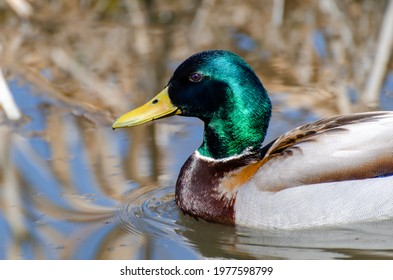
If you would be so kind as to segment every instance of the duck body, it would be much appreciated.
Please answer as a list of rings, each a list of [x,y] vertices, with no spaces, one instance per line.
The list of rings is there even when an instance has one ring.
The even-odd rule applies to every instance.
[[[267,92],[249,65],[236,55],[226,51],[207,51],[192,56],[178,67],[164,90],[145,105],[122,116],[114,123],[113,128],[136,125],[171,115],[195,116],[201,119],[205,125],[203,143],[187,160],[180,171],[176,186],[176,202],[185,213],[213,222],[262,228],[269,227],[290,229],[339,224],[389,218],[393,216],[393,112],[373,112],[331,117],[307,124],[292,130],[266,145],[262,145],[270,121],[271,105]]]
[[[298,128],[275,140],[256,154],[252,153],[223,160],[212,160],[200,155],[197,151],[187,160],[180,173],[176,190],[176,196],[179,206],[188,213],[211,221],[244,226],[295,229],[315,226],[332,225],[388,218],[393,217],[393,149],[393,112],[371,112],[324,119]],[[300,131],[309,135],[298,138]],[[293,143],[288,142],[292,138]]]

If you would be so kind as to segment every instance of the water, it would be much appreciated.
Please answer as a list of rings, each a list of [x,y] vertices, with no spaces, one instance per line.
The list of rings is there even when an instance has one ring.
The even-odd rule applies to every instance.
[[[393,255],[392,221],[289,231],[232,227],[197,220],[182,213],[174,202],[175,183],[180,167],[201,142],[203,125],[197,119],[174,117],[132,129],[111,131],[111,123],[115,117],[145,101],[164,86],[176,66],[187,56],[201,49],[227,49],[237,52],[251,64],[271,94],[274,110],[266,143],[296,126],[339,113],[368,110],[362,104],[363,90],[370,76],[387,1],[304,1],[300,4],[293,1],[170,1],[78,1],[51,1],[44,4],[34,3],[30,14],[23,18],[6,3],[1,5],[0,30],[0,67],[7,76],[10,88],[24,116],[19,122],[7,121],[0,109],[0,259],[199,259],[204,258],[267,259],[390,259]],[[379,105],[382,110],[393,110],[393,74],[390,62],[387,67]]]
[[[11,81],[10,85],[19,106],[27,114],[27,120],[17,125],[2,124],[2,128],[7,130],[2,136],[9,143],[3,151],[11,157],[5,174],[0,211],[0,259],[197,259],[206,258],[267,259],[367,259],[393,258],[393,221],[290,231],[233,227],[210,223],[184,215],[174,202],[174,186],[178,171],[185,160],[201,142],[202,124],[194,119],[177,117],[157,122],[155,127],[157,143],[156,156],[145,146],[146,139],[137,145],[140,155],[133,164],[126,164],[130,159],[129,143],[137,140],[127,130],[113,131],[109,125],[93,125],[71,110],[59,107],[53,100],[33,92],[30,86]],[[298,125],[319,118],[315,113],[304,110],[287,108],[274,112],[267,142],[284,132]],[[281,109],[285,94],[272,94],[273,104]],[[152,158],[159,162],[155,175]],[[133,172],[127,173],[125,166],[129,166]]]

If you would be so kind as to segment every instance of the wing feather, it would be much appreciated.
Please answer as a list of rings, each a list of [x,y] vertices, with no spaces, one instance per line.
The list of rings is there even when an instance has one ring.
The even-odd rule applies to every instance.
[[[362,179],[393,175],[393,112],[369,112],[331,117],[301,126],[281,136],[271,143],[263,159],[264,164],[259,169],[254,176],[256,181],[261,182],[260,189],[268,191],[279,191],[283,189],[304,185],[338,181]]]

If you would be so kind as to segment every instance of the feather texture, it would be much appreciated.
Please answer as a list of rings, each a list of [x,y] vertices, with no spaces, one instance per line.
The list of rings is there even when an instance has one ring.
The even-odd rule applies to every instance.
[[[286,133],[275,141],[267,152],[264,158],[265,162],[256,173],[253,180],[260,183],[259,188],[264,191],[279,191],[283,189],[304,185],[379,177],[393,174],[393,112],[373,112],[371,113],[363,113],[329,118],[305,125]]]
[[[235,211],[235,223],[238,225],[261,228],[265,227],[272,228],[291,229],[352,223],[393,218],[393,205],[392,201],[393,193],[393,176],[388,177],[347,181],[298,186],[277,192],[271,192],[261,191],[257,183],[253,180],[249,182],[238,191],[234,207]]]
[[[270,147],[265,156],[266,161],[256,173],[252,179],[238,189],[235,206],[236,224],[259,227],[296,228],[337,224],[388,218],[393,216],[393,137],[393,112],[377,112],[375,113],[365,113],[329,118],[303,126],[289,132],[276,140]]]

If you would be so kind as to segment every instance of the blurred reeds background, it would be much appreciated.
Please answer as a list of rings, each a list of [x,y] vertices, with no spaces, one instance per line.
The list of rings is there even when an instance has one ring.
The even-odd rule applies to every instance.
[[[270,0],[163,0],[90,0],[72,1],[8,0],[0,2],[0,128],[0,206],[2,221],[13,240],[0,258],[20,258],[22,245],[29,239],[36,247],[38,232],[59,245],[66,235],[57,228],[49,226],[30,229],[29,222],[36,225],[37,217],[43,213],[53,218],[76,222],[103,219],[112,216],[116,203],[121,201],[130,181],[146,186],[160,184],[167,154],[158,147],[155,125],[127,130],[131,140],[126,155],[119,156],[114,150],[113,136],[95,127],[109,127],[115,117],[143,103],[163,88],[176,66],[191,54],[206,49],[227,49],[238,53],[253,67],[272,96],[278,93],[286,93],[285,106],[310,110],[321,117],[342,113],[349,113],[379,108],[382,85],[393,70],[392,48],[393,42],[393,1],[351,0],[304,0],[300,1]],[[76,136],[85,148],[86,160],[99,190],[114,203],[109,207],[98,206],[85,195],[71,195],[87,193],[76,186],[72,178],[76,176],[71,162],[74,156],[70,147]],[[31,85],[35,94],[49,100],[39,108],[45,116],[41,129],[26,130],[23,126],[30,121],[31,115],[20,110],[13,100],[17,94],[10,91],[5,80]],[[17,163],[15,153],[22,153],[25,160],[38,169],[32,171],[51,177],[68,206],[39,197],[25,197],[40,190]],[[49,145],[49,155],[39,154],[33,138],[38,138]],[[113,255],[103,251],[94,256],[98,258],[125,257],[121,254]],[[48,258],[48,254],[39,249],[32,257]],[[73,254],[64,250],[61,258],[69,258]],[[39,209],[34,215],[28,211],[31,207]],[[390,97],[393,93],[385,92],[385,96]]]
[[[281,85],[299,85],[299,93],[312,100],[314,96],[310,91],[320,91],[315,98],[326,100],[329,95],[334,99],[330,113],[346,113],[376,106],[383,80],[388,69],[392,69],[391,52],[392,48],[393,16],[391,1],[339,1],[333,0],[315,1],[255,0],[239,1],[231,0],[141,1],[133,0],[127,1],[111,0],[57,1],[7,0],[0,5],[0,22],[1,66],[7,74],[25,79],[53,98],[88,112],[104,109],[116,114],[146,100],[164,85],[176,65],[191,54],[206,49],[229,49],[238,53],[251,63],[271,91],[286,91]],[[348,87],[352,87],[358,95],[354,103],[348,97]],[[375,78],[372,73],[378,74]]]

